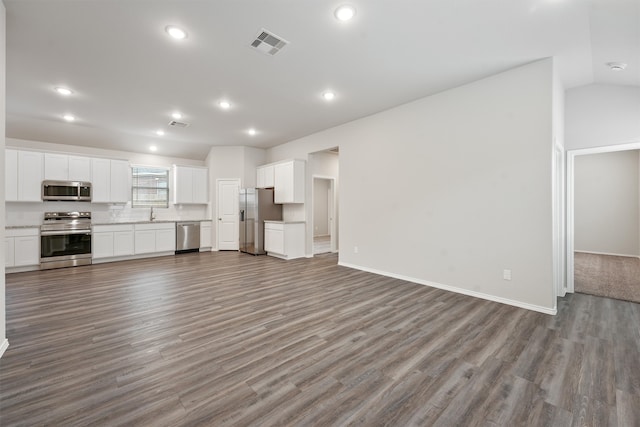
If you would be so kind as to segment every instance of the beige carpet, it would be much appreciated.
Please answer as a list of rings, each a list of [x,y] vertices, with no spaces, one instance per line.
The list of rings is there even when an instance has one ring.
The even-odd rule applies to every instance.
[[[588,294],[636,302],[640,303],[640,259],[636,258],[604,255],[599,255],[575,252],[574,285],[575,291]]]

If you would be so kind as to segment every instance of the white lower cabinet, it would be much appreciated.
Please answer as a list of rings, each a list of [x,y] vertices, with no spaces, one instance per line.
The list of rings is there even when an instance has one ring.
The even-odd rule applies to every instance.
[[[15,249],[14,242],[15,242],[14,238],[9,237],[5,237],[5,267],[11,267],[15,265]]]
[[[127,231],[117,231],[113,233],[113,250],[114,256],[123,256],[132,255],[134,252],[134,234],[132,229]]]
[[[135,257],[135,255],[142,255],[171,252],[175,252],[175,222],[165,223],[123,224],[103,225],[97,225],[93,227],[92,241],[93,245],[92,251],[94,260],[121,257]]]
[[[200,248],[207,248],[207,249],[212,247],[212,221],[200,221]]]
[[[39,228],[19,228],[17,229],[6,229],[5,234],[5,267],[21,267],[38,265],[40,257],[40,249]]]
[[[154,232],[156,233],[155,240],[155,248],[156,252],[165,252],[170,251],[175,252],[176,248],[176,244],[175,223],[172,223],[170,229],[159,229]]]
[[[130,224],[124,224],[120,225],[97,225],[93,227],[92,242],[92,257],[96,259],[133,255],[134,253],[134,226]]]
[[[175,251],[176,244],[175,229],[175,222],[169,223],[157,223],[135,224],[135,254],[144,254],[164,252]]]
[[[265,251],[269,255],[285,259],[290,259],[305,257],[305,222],[290,222],[290,223],[278,221],[265,221]]]

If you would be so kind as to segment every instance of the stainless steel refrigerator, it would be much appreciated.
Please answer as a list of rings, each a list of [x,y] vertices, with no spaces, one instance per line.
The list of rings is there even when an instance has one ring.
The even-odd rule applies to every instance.
[[[239,245],[240,251],[256,255],[265,254],[264,247],[264,220],[282,220],[282,205],[274,204],[274,196],[273,189],[256,189],[251,188],[240,190],[239,201],[240,226],[239,233]]]

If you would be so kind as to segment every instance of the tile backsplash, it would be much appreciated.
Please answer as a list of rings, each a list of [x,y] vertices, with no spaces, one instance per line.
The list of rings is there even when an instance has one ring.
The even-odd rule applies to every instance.
[[[6,226],[26,226],[31,225],[38,226],[43,222],[44,212],[88,211],[92,213],[92,223],[113,223],[149,220],[150,208],[132,208],[130,203],[123,205],[97,204],[86,202],[6,202]],[[207,205],[174,205],[170,204],[168,208],[154,208],[155,220],[196,220],[207,219]]]

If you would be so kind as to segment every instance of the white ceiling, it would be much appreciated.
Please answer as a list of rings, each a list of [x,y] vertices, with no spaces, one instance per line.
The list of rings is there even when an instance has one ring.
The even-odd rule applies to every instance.
[[[557,56],[560,75],[566,87],[598,83],[640,86],[640,0],[348,0],[358,10],[353,22],[339,23],[332,14],[341,1],[224,0],[4,0],[7,11],[7,137],[146,153],[154,143],[162,155],[204,160],[212,145],[243,145],[269,147],[368,115],[544,57]],[[249,44],[263,27],[291,42],[280,53],[272,57],[252,49]],[[164,30],[167,25],[177,25],[188,31],[188,38],[179,42],[168,37]],[[190,126],[183,129],[169,128],[170,114],[179,109]],[[617,60],[629,63],[625,72],[611,72],[604,63]],[[66,99],[53,92],[55,86],[68,86],[76,92]],[[336,99],[329,104],[320,97],[327,88],[336,92]],[[225,112],[216,105],[223,98],[232,102],[232,108]],[[78,116],[74,123],[64,122],[60,117],[67,112]],[[260,132],[252,138],[245,131],[253,126]],[[162,138],[154,134],[159,128],[167,132]]]

